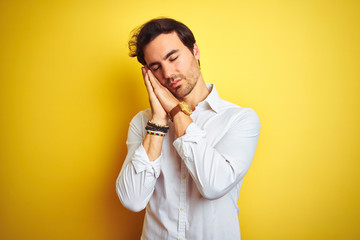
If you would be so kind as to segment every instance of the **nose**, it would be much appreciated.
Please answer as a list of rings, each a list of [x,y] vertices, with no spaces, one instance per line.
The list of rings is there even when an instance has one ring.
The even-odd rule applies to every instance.
[[[162,67],[162,74],[164,79],[169,80],[170,80],[171,76],[172,77],[174,73],[172,66],[169,64],[164,64]]]

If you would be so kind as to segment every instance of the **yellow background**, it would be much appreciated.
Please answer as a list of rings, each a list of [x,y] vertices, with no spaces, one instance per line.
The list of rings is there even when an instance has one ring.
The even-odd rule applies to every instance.
[[[360,239],[360,233],[360,162],[360,46],[360,1],[281,1],[253,0],[239,1],[195,1],[191,0],[175,1],[146,0],[142,1],[79,1],[27,1],[4,1],[0,1],[0,170],[0,240],[22,239],[88,239],[137,239],[141,232],[143,213],[133,213],[123,208],[115,193],[115,181],[126,153],[125,143],[129,120],[139,111],[148,107],[146,92],[141,78],[140,67],[136,60],[127,56],[127,41],[133,28],[154,17],[167,16],[183,21],[194,31],[201,53],[201,65],[205,82],[215,83],[222,97],[241,106],[253,108],[259,115],[262,126],[257,152],[249,172],[245,178],[239,202],[242,236],[243,240],[334,239]]]

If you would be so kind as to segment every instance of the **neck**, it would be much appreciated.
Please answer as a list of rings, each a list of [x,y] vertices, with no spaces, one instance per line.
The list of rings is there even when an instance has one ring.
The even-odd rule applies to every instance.
[[[194,110],[198,103],[202,102],[208,95],[210,92],[207,87],[206,84],[201,75],[200,76],[195,86],[191,92],[191,93],[182,99],[181,100],[186,102],[191,108],[193,110]]]

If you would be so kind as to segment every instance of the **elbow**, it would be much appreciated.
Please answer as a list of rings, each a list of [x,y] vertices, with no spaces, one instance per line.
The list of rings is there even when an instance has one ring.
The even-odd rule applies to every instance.
[[[200,194],[206,199],[210,200],[214,200],[219,198],[225,195],[226,193],[226,191],[222,189],[217,189],[216,187],[212,186],[202,186],[199,190]]]
[[[120,199],[121,202],[124,207],[133,212],[139,212],[143,210],[146,206],[146,205],[144,206],[140,204],[137,204],[133,202],[127,201],[123,201],[125,200]]]
[[[216,181],[212,181],[198,185],[198,189],[201,195],[206,199],[211,200],[215,200],[224,196],[225,195],[233,189],[237,184],[241,183],[242,179],[242,177],[238,176],[238,178],[227,179],[229,180],[227,181]]]
[[[116,183],[116,191],[120,201],[124,207],[131,211],[135,212],[139,212],[143,210],[146,207],[147,203],[143,203],[143,202],[134,198],[131,198],[127,193],[126,195],[126,191],[122,190],[118,183],[117,185]]]

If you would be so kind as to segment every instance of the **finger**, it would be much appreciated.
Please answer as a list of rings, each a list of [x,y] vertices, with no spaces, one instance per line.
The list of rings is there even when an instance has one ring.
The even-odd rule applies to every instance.
[[[146,68],[145,67],[141,67],[142,72],[142,76],[145,77],[146,72]]]
[[[154,89],[155,88],[161,88],[163,87],[158,80],[151,71],[152,70],[147,70],[147,74],[149,78],[149,80],[151,83]]]
[[[152,72],[151,69],[150,70],[146,64],[144,67],[147,74],[148,74],[149,80],[153,86],[153,87],[157,86],[155,87],[160,87],[162,86],[158,80]]]
[[[149,77],[147,73],[145,68],[143,66],[142,68],[142,72],[145,85],[148,92],[149,96],[153,94],[153,88],[149,80]]]
[[[144,67],[140,68],[142,69],[142,73],[145,85],[147,86],[149,83],[149,77],[147,71]]]
[[[147,75],[144,77],[144,82],[147,89],[149,95],[150,95],[154,94],[154,90],[151,84]]]

